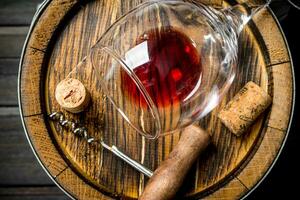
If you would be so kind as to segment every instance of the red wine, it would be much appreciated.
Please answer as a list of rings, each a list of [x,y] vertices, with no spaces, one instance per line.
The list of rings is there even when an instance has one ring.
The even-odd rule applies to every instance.
[[[131,58],[127,58],[124,60],[135,59],[138,61],[133,63],[130,67],[131,67],[149,94],[156,106],[163,107],[178,103],[188,97],[193,90],[200,79],[202,71],[201,60],[198,52],[192,41],[184,34],[170,27],[163,29],[153,29],[145,33],[137,39],[135,50],[129,50],[127,57],[131,56]],[[143,106],[147,105],[144,98],[138,88],[125,71],[121,72],[122,88],[125,96],[131,100]]]

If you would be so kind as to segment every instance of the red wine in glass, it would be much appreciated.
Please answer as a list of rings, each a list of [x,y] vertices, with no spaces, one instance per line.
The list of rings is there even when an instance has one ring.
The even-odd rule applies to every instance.
[[[199,53],[194,42],[183,33],[176,30],[173,28],[170,27],[162,29],[153,29],[142,34],[136,41],[137,46],[128,52],[126,60],[133,60],[130,65],[134,72],[141,82],[152,99],[155,105],[159,108],[176,104],[186,100],[193,95],[194,91],[200,86],[202,70],[201,61]],[[122,70],[121,74],[122,84],[122,89],[125,96],[141,106],[148,106],[144,98],[138,88],[126,72]]]

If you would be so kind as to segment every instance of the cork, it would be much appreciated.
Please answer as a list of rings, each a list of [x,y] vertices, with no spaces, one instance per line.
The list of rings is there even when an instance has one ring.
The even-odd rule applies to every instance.
[[[249,126],[250,127],[260,114],[262,114],[265,110],[271,103],[272,99],[264,90],[253,82],[248,82],[234,97],[221,111],[218,116],[224,125],[233,133],[237,136],[241,135],[248,130]]]
[[[89,93],[85,87],[79,80],[72,78],[68,78],[63,80],[57,85],[55,92],[55,96],[56,100],[61,107],[70,112],[74,113],[78,113],[84,110],[88,105],[90,100],[90,96]]]

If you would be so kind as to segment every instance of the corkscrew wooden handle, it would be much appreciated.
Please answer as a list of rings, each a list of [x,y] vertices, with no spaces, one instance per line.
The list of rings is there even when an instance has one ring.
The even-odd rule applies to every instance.
[[[171,199],[176,193],[180,187],[187,173],[194,162],[199,155],[208,145],[210,141],[210,136],[203,130],[199,126],[191,125],[184,130],[180,139],[177,145],[172,151],[167,159],[157,168],[147,184],[142,194],[139,198],[141,200],[164,200]]]

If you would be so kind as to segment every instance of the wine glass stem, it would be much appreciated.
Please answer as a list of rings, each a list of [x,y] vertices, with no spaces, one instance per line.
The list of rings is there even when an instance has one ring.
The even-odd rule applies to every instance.
[[[273,0],[268,0],[264,3],[258,4],[260,3],[253,3],[248,0],[249,1],[239,4],[238,4],[230,8],[225,9],[224,11],[227,16],[231,18],[232,24],[230,25],[234,26],[234,27],[238,34],[242,31],[245,26],[253,17],[255,15],[264,8],[268,7]]]

